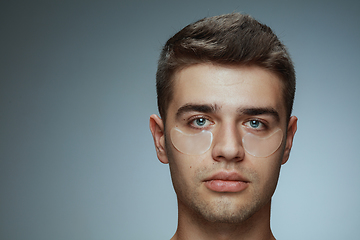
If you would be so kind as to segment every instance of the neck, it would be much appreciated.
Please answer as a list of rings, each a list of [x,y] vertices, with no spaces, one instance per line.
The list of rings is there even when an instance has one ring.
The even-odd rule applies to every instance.
[[[221,223],[208,221],[197,214],[189,210],[178,201],[178,227],[175,234],[171,240],[204,240],[213,240],[211,239],[221,240],[275,240],[270,228],[270,216],[271,202],[268,203],[248,219],[240,223]]]

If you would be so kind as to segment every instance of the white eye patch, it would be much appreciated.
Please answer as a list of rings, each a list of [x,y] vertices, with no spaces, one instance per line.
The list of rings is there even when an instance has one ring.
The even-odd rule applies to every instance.
[[[173,127],[170,132],[170,138],[173,145],[179,152],[189,155],[200,155],[208,151],[212,145],[213,137],[213,133],[206,130],[193,134],[186,133],[176,127]],[[249,132],[244,135],[242,139],[243,147],[245,151],[249,154],[253,156],[262,158],[267,157],[271,155],[278,150],[281,144],[283,136],[282,130],[279,127],[265,137],[261,137]]]
[[[246,152],[253,156],[262,158],[267,157],[271,155],[276,151],[277,151],[281,144],[283,136],[282,130],[279,128],[273,132],[269,135],[265,137],[260,137],[254,134],[250,133],[246,133],[242,139],[243,144],[243,148],[244,148]]]
[[[183,132],[179,129],[175,127],[173,128],[172,128],[170,132],[170,136],[173,146],[179,151],[185,154],[192,155],[200,155],[204,153],[210,149],[212,142],[213,138],[213,134],[209,131],[204,130],[198,133],[192,134],[188,134]]]

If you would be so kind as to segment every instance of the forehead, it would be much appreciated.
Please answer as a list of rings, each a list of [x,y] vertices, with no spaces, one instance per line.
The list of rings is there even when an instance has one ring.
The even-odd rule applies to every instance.
[[[211,104],[219,106],[223,110],[231,111],[243,107],[270,107],[278,110],[280,114],[285,116],[285,105],[282,96],[282,83],[277,75],[263,68],[255,66],[238,66],[218,65],[207,63],[205,64],[198,64],[189,66],[175,73],[174,78],[173,98],[169,105],[168,114],[169,118],[173,114],[182,106],[188,104]]]

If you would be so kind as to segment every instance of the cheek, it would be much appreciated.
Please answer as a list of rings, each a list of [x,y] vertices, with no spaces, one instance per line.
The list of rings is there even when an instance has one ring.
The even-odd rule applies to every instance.
[[[188,156],[184,154],[175,152],[173,152],[171,160],[169,160],[169,165],[172,176],[173,176],[180,179],[184,182],[189,181],[197,181],[198,176],[197,175],[197,169],[201,168],[205,159],[205,156]]]
[[[169,165],[171,176],[173,187],[178,199],[183,203],[187,202],[195,196],[197,196],[201,185],[201,181],[200,181],[197,173],[197,169],[199,169],[198,159],[192,159],[187,156],[181,156],[181,154],[177,154],[173,154],[174,158],[170,162],[169,160]]]
[[[257,170],[257,173],[260,179],[261,185],[265,192],[271,193],[275,190],[279,176],[281,166],[280,155],[281,154],[277,154],[264,159],[257,159],[253,161],[254,165],[254,166]]]
[[[260,166],[258,166],[256,173],[257,179],[253,182],[251,190],[253,191],[253,195],[260,201],[264,204],[269,201],[270,201],[275,191],[277,185],[278,179],[278,174],[279,172],[277,167],[267,164],[263,164]]]
[[[169,166],[171,174],[172,181],[174,186],[174,188],[177,193],[187,191],[188,193],[191,189],[195,188],[198,183],[199,182],[197,178],[196,169],[199,169],[203,163],[206,157],[206,154],[201,155],[197,156],[193,156],[184,154],[175,149],[170,142],[166,142],[166,149],[169,162]]]

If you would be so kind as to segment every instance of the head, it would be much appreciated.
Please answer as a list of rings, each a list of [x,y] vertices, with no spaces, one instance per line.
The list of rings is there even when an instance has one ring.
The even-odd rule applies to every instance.
[[[249,16],[234,13],[226,15],[204,19],[186,27],[169,39],[162,52],[159,62],[157,77],[158,105],[162,119],[155,115],[150,116],[150,127],[154,140],[159,160],[164,163],[169,163],[173,184],[178,197],[179,215],[195,215],[212,222],[233,223],[240,223],[257,214],[267,214],[270,210],[270,201],[276,187],[281,167],[288,159],[296,129],[297,117],[290,117],[295,88],[295,76],[292,63],[284,46],[267,26],[261,24]],[[260,145],[265,147],[274,146],[273,151],[258,155],[245,147],[246,143],[258,150]],[[173,129],[181,129],[180,140],[174,139],[172,133]],[[195,151],[189,151],[180,145],[185,142],[195,146]],[[202,143],[208,141],[208,148],[198,147]]]
[[[165,124],[167,115],[167,109],[173,97],[174,78],[174,74],[184,68],[191,65],[208,62],[229,65],[243,65],[247,66],[254,65],[267,69],[275,74],[281,79],[283,84],[282,95],[287,111],[287,119],[291,115],[295,91],[295,71],[291,60],[286,48],[268,26],[260,23],[248,15],[244,15],[237,13],[205,18],[185,27],[167,41],[161,52],[156,77],[156,81],[159,112]]]

